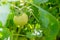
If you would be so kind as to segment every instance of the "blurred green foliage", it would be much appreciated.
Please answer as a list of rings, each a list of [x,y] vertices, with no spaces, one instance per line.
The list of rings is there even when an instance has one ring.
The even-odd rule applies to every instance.
[[[3,34],[4,38],[6,37],[12,36],[10,37],[11,40],[56,40],[57,36],[60,37],[60,35],[59,34],[60,32],[59,32],[60,27],[59,27],[60,25],[59,24],[60,24],[60,1],[59,0],[21,0],[21,1],[4,1],[4,2],[1,2],[1,4],[0,5],[2,5],[2,4],[7,4],[10,5],[10,14],[8,16],[6,21],[5,27],[2,25],[2,22],[0,22],[0,27],[3,28],[4,30],[3,30],[4,32],[1,33]],[[19,26],[16,26],[13,21],[14,16],[16,16],[16,15],[20,15],[21,13],[23,13],[23,12],[26,13],[28,15],[28,18],[29,18],[28,23],[22,27]],[[7,30],[5,29],[4,28],[7,28]],[[1,40],[4,40],[0,38]],[[10,31],[9,33],[8,31]],[[4,34],[6,34],[5,36]],[[8,35],[8,34],[10,34]],[[6,30],[6,31],[5,30]],[[1,35],[0,35],[1,36]],[[7,36],[6,36],[7,35]]]

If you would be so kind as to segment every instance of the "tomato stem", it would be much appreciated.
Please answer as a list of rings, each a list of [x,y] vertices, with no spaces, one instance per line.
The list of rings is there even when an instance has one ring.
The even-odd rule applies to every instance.
[[[23,27],[19,27],[18,32],[18,34],[19,34],[22,28]],[[18,40],[18,37],[19,35],[17,35],[16,40]]]

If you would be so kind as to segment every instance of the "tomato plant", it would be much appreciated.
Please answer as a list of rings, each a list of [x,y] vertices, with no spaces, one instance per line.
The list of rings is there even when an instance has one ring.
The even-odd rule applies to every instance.
[[[60,24],[60,1],[58,0],[8,0],[4,1],[6,0],[1,0],[0,3],[0,40],[59,40],[60,36],[60,26],[59,28]]]

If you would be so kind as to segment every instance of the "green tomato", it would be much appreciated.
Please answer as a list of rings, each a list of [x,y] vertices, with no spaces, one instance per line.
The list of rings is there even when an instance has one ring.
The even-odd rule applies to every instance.
[[[27,14],[23,13],[23,14],[18,16],[14,16],[13,20],[16,25],[23,26],[26,24],[27,24],[28,20],[28,18]]]

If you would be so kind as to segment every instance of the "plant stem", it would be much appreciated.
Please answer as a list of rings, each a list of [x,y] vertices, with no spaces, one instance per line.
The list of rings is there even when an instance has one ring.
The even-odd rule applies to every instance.
[[[35,40],[35,38],[31,38],[30,40]]]
[[[33,15],[37,22],[39,22],[39,21],[35,15],[34,16],[33,12],[30,13]]]
[[[12,6],[18,9],[18,10],[22,10],[23,9],[27,7],[25,6],[24,6],[21,8],[18,7],[12,4],[10,5]]]
[[[11,40],[13,40],[13,32],[12,30],[12,35]]]
[[[17,34],[19,34],[22,28],[23,27],[19,27],[18,32]],[[16,39],[17,40],[18,40],[18,36],[20,35],[17,35]]]
[[[18,34],[12,34],[15,35],[24,36],[26,35]]]

